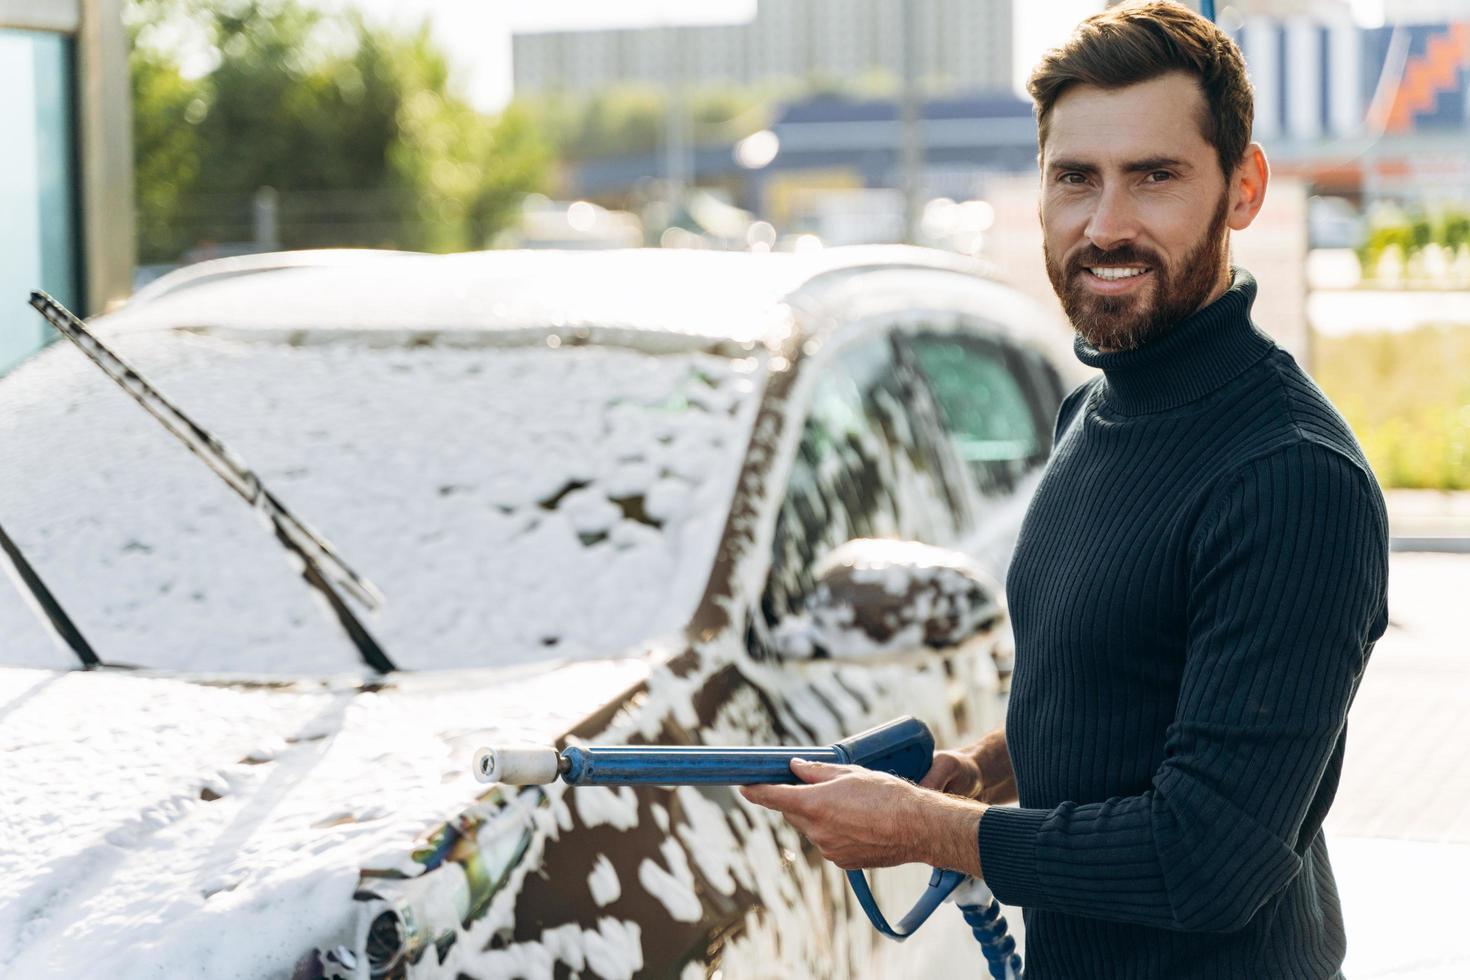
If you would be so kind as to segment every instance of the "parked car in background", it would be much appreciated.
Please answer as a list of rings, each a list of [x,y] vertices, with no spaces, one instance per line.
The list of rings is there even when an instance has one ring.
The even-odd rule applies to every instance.
[[[253,256],[200,264],[162,277],[91,328],[178,405],[252,464],[268,486],[383,589],[388,605],[363,620],[399,670],[370,671],[333,616],[323,614],[267,526],[70,345],[53,345],[0,381],[0,521],[108,667],[79,671],[14,591],[0,591],[0,804],[8,834],[0,859],[0,973],[16,976],[597,977],[725,975],[879,976],[975,953],[957,914],[901,948],[876,936],[842,880],[788,825],[726,789],[486,788],[470,772],[476,745],[508,742],[827,743],[905,712],[954,744],[999,722],[1009,640],[1000,587],[1021,517],[1050,448],[1056,406],[1078,379],[1067,332],[1013,291],[945,253],[888,247],[770,255],[649,250],[422,255],[327,252]],[[907,904],[927,875],[915,867],[876,874],[879,900]]]

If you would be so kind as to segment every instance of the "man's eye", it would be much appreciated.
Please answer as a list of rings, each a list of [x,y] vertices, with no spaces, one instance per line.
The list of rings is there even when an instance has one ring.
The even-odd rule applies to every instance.
[[[1153,182],[1158,182],[1170,180],[1173,176],[1170,172],[1162,170],[1149,173],[1149,179]]]
[[[1058,176],[1058,181],[1065,184],[1077,184],[1085,181],[1085,176],[1077,172],[1064,172]]]

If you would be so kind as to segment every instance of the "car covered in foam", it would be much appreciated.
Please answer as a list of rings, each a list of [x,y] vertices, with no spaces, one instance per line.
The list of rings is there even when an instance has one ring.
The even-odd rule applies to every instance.
[[[0,524],[107,666],[79,671],[19,590],[0,590],[0,745],[8,770],[0,790],[8,846],[0,854],[0,971],[8,975],[381,977],[882,976],[973,952],[957,915],[902,947],[882,944],[832,868],[784,823],[725,788],[483,787],[470,770],[475,745],[502,743],[824,744],[902,713],[921,717],[949,744],[998,723],[1009,646],[1000,586],[1021,516],[1050,447],[1056,405],[1076,380],[1065,329],[959,257],[906,248],[859,248],[796,256],[637,250],[602,253],[291,253],[207,262],[163,277],[90,328],[235,453],[388,597],[364,622],[398,670],[373,671],[253,511],[69,345],[52,346],[0,380]],[[925,868],[876,873],[877,896],[896,905],[923,886]]]

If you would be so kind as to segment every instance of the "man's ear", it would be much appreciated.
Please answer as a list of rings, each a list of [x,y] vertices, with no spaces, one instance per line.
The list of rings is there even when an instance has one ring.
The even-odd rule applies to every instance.
[[[1241,161],[1230,178],[1227,224],[1230,229],[1238,231],[1246,228],[1253,222],[1263,203],[1269,178],[1269,167],[1263,149],[1259,143],[1253,142],[1248,145]]]

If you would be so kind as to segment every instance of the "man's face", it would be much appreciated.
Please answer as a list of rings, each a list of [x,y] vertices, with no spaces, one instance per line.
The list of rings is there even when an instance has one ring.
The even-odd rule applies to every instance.
[[[1214,147],[1205,139],[1198,124],[1204,99],[1194,78],[1179,72],[1111,91],[1081,84],[1068,90],[1054,103],[1042,156],[1041,215],[1044,251],[1049,278],[1078,334],[1098,350],[1131,350],[1168,331],[1172,325],[1218,296],[1228,285],[1227,229],[1228,186]]]

